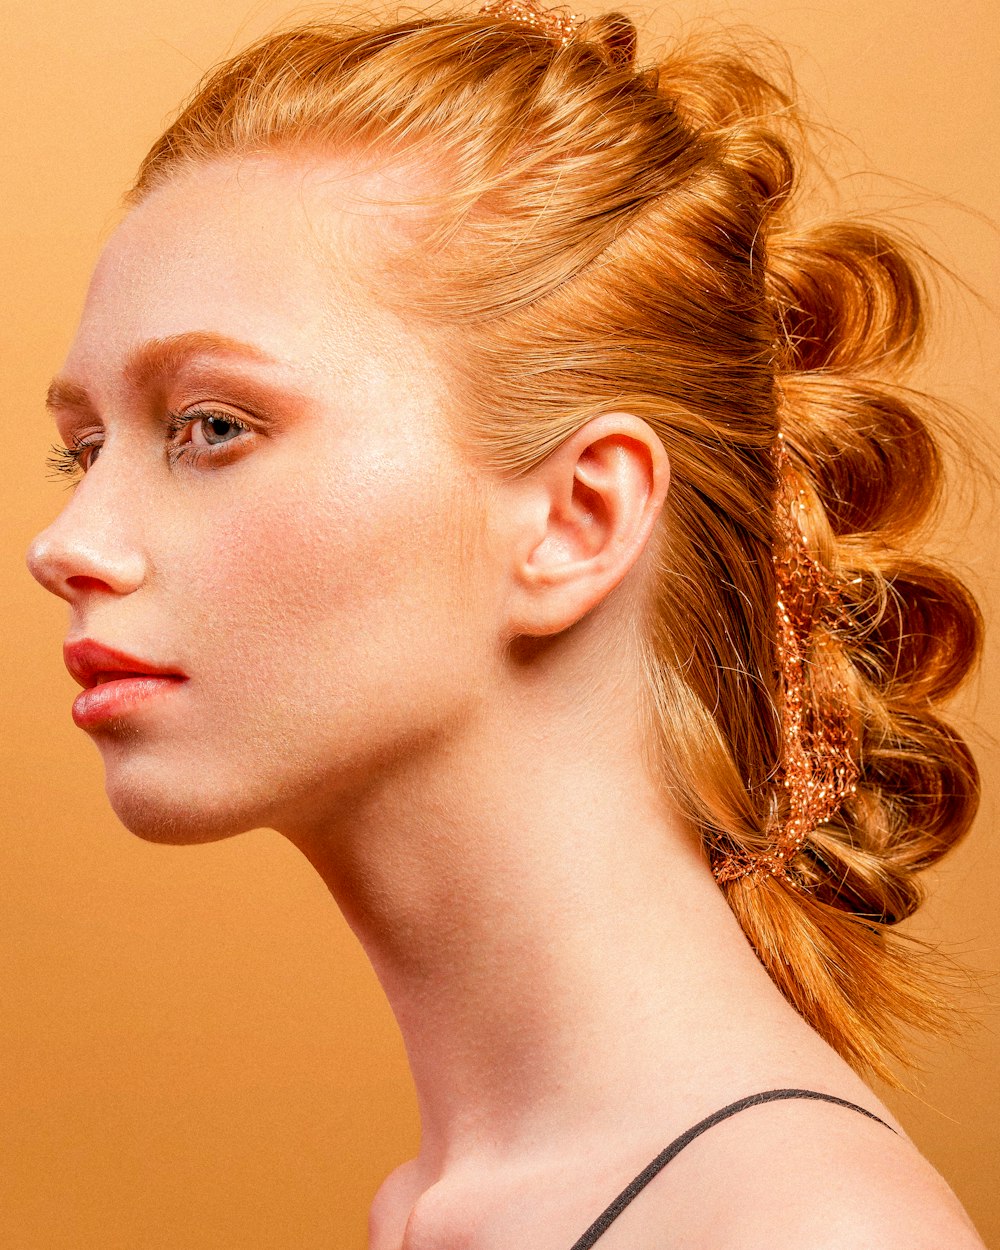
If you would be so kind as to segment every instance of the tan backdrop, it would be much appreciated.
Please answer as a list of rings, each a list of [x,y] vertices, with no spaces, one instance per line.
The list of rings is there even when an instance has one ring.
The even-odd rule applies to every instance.
[[[368,1203],[383,1176],[418,1145],[415,1105],[395,1026],[359,949],[311,867],[271,831],[189,849],[144,844],[122,828],[106,803],[99,752],[69,718],[75,686],[60,663],[67,608],[36,586],[22,566],[25,545],[64,502],[42,465],[54,433],[42,413],[41,396],[70,342],[95,253],[115,221],[117,198],[152,139],[204,68],[293,12],[286,3],[216,0],[4,0],[2,169],[12,192],[4,218],[3,501],[4,670],[1,1002],[0,1244],[14,1250],[362,1250]],[[698,14],[751,24],[784,40],[815,115],[841,132],[821,139],[851,206],[892,208],[989,301],[997,298],[998,38],[995,0],[812,0],[748,0],[743,5],[678,0],[639,10],[649,49]],[[918,1144],[954,1186],[989,1244],[1000,1246],[997,1170],[1000,1101],[998,1012],[983,1000],[979,1026],[956,1047],[927,1046],[925,1082],[917,1095],[889,1097]],[[1000,967],[996,813],[999,755],[989,731],[1000,712],[995,638],[982,678],[961,704],[987,781],[983,816],[970,838],[931,879],[931,902],[912,925],[986,972]],[[931,372],[935,387],[977,413],[979,447],[986,448],[1000,426],[996,389],[1000,338],[995,311],[960,289],[947,296]],[[979,590],[992,620],[998,595],[996,513],[984,490],[970,519],[971,491],[956,495],[944,544]]]

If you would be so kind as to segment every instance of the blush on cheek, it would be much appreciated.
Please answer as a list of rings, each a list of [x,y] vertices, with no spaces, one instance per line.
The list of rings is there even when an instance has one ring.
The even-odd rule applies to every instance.
[[[217,526],[200,516],[196,538],[187,545],[178,588],[185,613],[198,618],[202,637],[211,640],[220,657],[255,657],[255,665],[269,666],[269,657],[286,666],[297,648],[301,662],[330,643],[332,629],[344,652],[365,650],[365,642],[404,626],[419,636],[421,617],[435,616],[435,600],[446,611],[451,573],[448,565],[459,554],[450,540],[454,510],[446,491],[455,490],[428,474],[418,481],[414,462],[404,464],[382,450],[380,455],[338,462],[336,471],[321,472],[313,459],[306,473],[298,455],[293,464],[278,457],[269,461],[266,478],[255,485],[241,478],[239,499],[228,499]],[[286,487],[276,492],[275,481]]]

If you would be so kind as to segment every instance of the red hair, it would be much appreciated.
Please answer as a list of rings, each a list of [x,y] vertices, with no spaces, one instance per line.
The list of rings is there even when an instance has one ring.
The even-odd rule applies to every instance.
[[[772,447],[781,428],[804,509],[809,553],[840,587],[848,616],[809,657],[806,696],[823,686],[832,663],[849,692],[859,736],[859,783],[835,816],[811,834],[784,877],[740,878],[721,887],[752,945],[789,1002],[851,1063],[900,1084],[888,1061],[907,1057],[901,1025],[947,1028],[943,991],[955,973],[943,956],[895,928],[922,900],[920,874],[966,834],[978,804],[978,775],[970,751],[936,708],[968,675],[981,649],[982,618],[970,591],[951,571],[907,548],[938,496],[942,463],[927,404],[898,380],[925,331],[925,285],[908,249],[878,226],[851,222],[795,226],[789,211],[799,165],[793,101],[746,58],[705,46],[678,46],[657,67],[635,68],[635,28],[614,12],[588,21],[564,47],[541,31],[483,14],[357,28],[316,20],[268,35],[210,72],[144,160],[125,203],[135,206],[161,182],[202,161],[301,148],[380,161],[433,152],[447,171],[447,187],[429,206],[433,230],[394,268],[383,297],[460,340],[455,436],[485,470],[525,473],[575,429],[610,405],[644,417],[664,441],[672,484],[653,545],[647,611],[639,625],[651,762],[712,859],[767,851],[767,830],[788,799],[775,781],[781,766],[781,675],[776,660],[774,546],[776,479]]]

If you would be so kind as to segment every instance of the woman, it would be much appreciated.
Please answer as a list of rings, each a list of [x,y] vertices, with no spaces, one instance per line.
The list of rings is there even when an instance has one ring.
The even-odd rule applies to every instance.
[[[421,1153],[386,1180],[371,1211],[371,1250],[547,1247],[982,1247],[959,1202],[863,1079],[903,1055],[902,1026],[945,1023],[938,996],[949,972],[891,928],[919,904],[919,876],[969,829],[978,791],[974,761],[934,706],[963,680],[981,646],[978,607],[958,579],[905,546],[938,490],[938,451],[924,413],[897,379],[924,327],[920,280],[900,248],[877,228],[840,223],[794,227],[790,101],[745,62],[707,50],[679,49],[655,71],[636,68],[634,26],[618,13],[587,21],[508,0],[473,14],[352,30],[319,21],[265,38],[212,73],[146,157],[91,283],[78,333],[49,395],[75,494],[27,553],[32,574],[72,608],[65,662],[83,687],[73,717],[103,751],[111,805],[127,828],[150,840],[195,843],[267,825],[290,839],[319,871],[372,959],[402,1029],[421,1107]]]

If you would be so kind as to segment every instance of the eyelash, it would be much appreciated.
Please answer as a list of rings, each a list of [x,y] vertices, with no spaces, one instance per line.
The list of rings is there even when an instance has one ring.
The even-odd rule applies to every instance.
[[[81,466],[81,460],[90,447],[103,445],[102,441],[96,442],[84,439],[74,439],[72,447],[52,445],[50,454],[46,460],[46,465],[61,476],[70,476],[74,485],[88,470]],[[193,408],[184,413],[167,412],[165,422],[171,435],[176,434],[189,424],[203,420],[219,419],[245,432],[250,432],[250,427],[227,413],[206,408]],[[206,456],[213,457],[216,453],[209,447],[198,447],[187,450],[192,445],[184,444],[178,449],[177,457],[186,456],[192,464]],[[214,446],[223,448],[240,439],[232,439]]]

